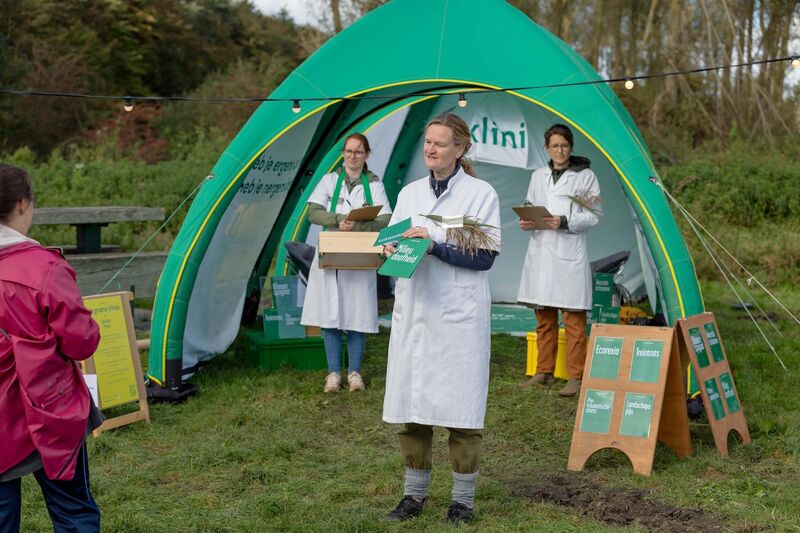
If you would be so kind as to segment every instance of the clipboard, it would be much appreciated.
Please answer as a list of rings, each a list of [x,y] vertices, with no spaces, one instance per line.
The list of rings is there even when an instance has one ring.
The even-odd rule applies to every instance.
[[[529,205],[512,207],[512,208],[520,219],[534,221],[535,224],[533,229],[551,229],[548,225],[543,222],[542,218],[553,216],[544,206]]]
[[[381,205],[374,206],[368,206],[352,209],[344,220],[351,221],[372,221],[377,217],[383,206]]]

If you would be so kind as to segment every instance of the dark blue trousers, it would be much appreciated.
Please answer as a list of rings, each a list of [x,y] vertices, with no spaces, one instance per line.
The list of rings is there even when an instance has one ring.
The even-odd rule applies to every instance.
[[[89,474],[87,450],[84,442],[78,455],[74,479],[67,481],[48,480],[42,468],[33,473],[42,491],[55,533],[91,533],[100,531],[100,512],[89,489]],[[20,529],[21,499],[21,479],[0,482],[0,533],[18,533]]]

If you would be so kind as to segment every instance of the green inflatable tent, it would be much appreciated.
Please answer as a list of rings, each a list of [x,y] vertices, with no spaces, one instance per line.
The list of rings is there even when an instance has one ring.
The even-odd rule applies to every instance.
[[[286,79],[269,97],[286,100],[263,102],[224,151],[194,201],[171,250],[160,279],[153,311],[148,377],[151,387],[175,390],[202,363],[225,351],[237,337],[244,303],[255,280],[274,263],[277,274],[288,270],[283,242],[300,239],[315,245],[315,233],[306,220],[306,200],[321,176],[339,163],[343,137],[353,131],[365,131],[373,148],[368,164],[382,177],[391,201],[405,183],[426,175],[420,147],[423,126],[431,116],[446,111],[457,113],[470,124],[474,146],[471,156],[480,177],[490,182],[499,193],[503,217],[503,250],[490,274],[494,301],[514,302],[527,239],[510,207],[523,201],[532,170],[546,163],[542,132],[554,122],[570,124],[575,134],[575,154],[589,157],[601,184],[605,215],[589,237],[592,260],[618,252],[631,253],[620,278],[626,291],[646,298],[668,323],[704,310],[693,263],[663,194],[650,178],[657,177],[651,156],[629,114],[607,84],[579,84],[599,79],[597,72],[570,47],[503,0],[395,0],[375,10],[330,40]],[[469,105],[457,105],[462,93]]]

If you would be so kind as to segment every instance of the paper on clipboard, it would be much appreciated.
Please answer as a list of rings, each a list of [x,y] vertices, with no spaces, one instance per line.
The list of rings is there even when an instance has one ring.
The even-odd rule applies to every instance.
[[[542,219],[544,217],[549,217],[553,215],[543,206],[529,205],[512,207],[512,208],[521,220],[526,220],[533,221],[535,224],[533,229],[551,229]]]
[[[377,217],[383,206],[381,204],[376,206],[367,206],[351,210],[348,214],[345,220],[352,221],[372,221]]]

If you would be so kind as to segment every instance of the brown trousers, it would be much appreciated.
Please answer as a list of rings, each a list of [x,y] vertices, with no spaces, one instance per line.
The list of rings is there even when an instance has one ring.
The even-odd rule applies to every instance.
[[[432,466],[432,448],[433,430],[432,426],[413,423],[406,423],[404,429],[398,432],[398,437],[404,465],[416,470],[430,470]],[[463,474],[471,474],[478,471],[482,439],[482,429],[468,429],[446,428],[449,432],[449,445],[450,457],[453,471]]]
[[[566,364],[569,379],[582,379],[587,349],[586,330],[587,318],[586,311],[580,310],[569,310],[561,309],[564,324],[566,337]],[[536,309],[537,325],[537,344],[538,350],[537,373],[554,373],[555,365],[558,346],[558,308],[550,307],[540,307]]]

